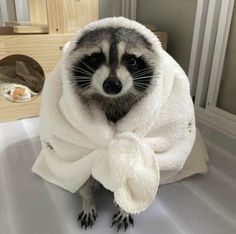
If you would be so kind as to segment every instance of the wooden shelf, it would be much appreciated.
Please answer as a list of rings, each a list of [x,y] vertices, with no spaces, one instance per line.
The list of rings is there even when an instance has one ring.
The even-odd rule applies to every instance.
[[[44,34],[48,33],[48,26],[46,25],[34,25],[30,24],[28,25],[19,25],[13,26],[13,32],[17,34]]]
[[[6,31],[7,29],[13,33],[11,34],[44,34],[48,33],[48,25],[46,24],[33,23],[29,22],[25,22],[9,21],[11,22],[6,22]],[[4,32],[0,34],[4,34]],[[4,31],[4,26],[3,29]],[[11,33],[6,33],[9,34]]]

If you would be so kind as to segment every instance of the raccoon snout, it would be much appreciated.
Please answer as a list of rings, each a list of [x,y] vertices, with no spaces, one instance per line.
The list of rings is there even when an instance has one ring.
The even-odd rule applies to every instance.
[[[103,86],[103,90],[108,94],[114,94],[112,95],[120,93],[122,89],[122,85],[121,81],[117,78],[111,77],[109,77],[104,81]]]

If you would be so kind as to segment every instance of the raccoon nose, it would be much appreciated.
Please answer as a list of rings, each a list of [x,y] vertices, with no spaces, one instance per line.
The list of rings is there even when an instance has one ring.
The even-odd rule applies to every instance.
[[[109,77],[104,81],[103,86],[103,90],[108,94],[118,94],[122,89],[122,84],[120,80],[117,78]]]

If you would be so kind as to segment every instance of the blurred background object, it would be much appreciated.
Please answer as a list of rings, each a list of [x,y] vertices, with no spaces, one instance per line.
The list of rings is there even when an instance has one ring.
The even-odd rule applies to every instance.
[[[0,18],[1,22],[0,29],[0,106],[1,111],[0,121],[5,121],[39,115],[40,99],[40,93],[42,89],[45,78],[52,70],[61,55],[64,44],[69,41],[75,32],[88,23],[98,19],[98,0],[27,0],[1,0],[0,5]]]

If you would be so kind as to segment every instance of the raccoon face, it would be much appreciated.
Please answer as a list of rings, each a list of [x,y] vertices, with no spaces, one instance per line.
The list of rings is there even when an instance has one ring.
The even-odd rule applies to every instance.
[[[88,32],[80,38],[75,49],[69,53],[68,72],[70,73],[71,83],[76,92],[85,99],[95,99],[99,97],[111,98],[112,99],[124,96],[131,95],[137,99],[145,95],[150,88],[154,74],[154,68],[156,64],[157,58],[156,54],[153,51],[150,43],[140,34],[133,29],[121,28],[103,28]]]

